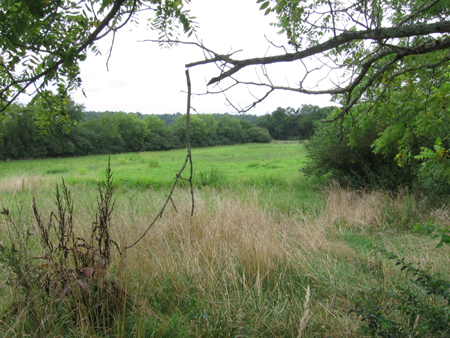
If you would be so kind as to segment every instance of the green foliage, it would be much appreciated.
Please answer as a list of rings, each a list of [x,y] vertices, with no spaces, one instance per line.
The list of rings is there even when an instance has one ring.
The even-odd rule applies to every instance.
[[[395,293],[389,293],[383,290],[375,290],[360,298],[350,313],[354,313],[363,321],[362,333],[369,334],[373,337],[447,337],[450,333],[450,313],[449,309],[450,293],[450,283],[439,275],[431,273],[431,267],[419,268],[413,264],[405,262],[405,259],[399,259],[396,255],[390,254],[388,259],[395,260],[395,264],[407,277],[406,281],[397,283]]]
[[[371,181],[383,187],[395,186],[416,181],[417,185],[433,193],[444,194],[449,191],[448,160],[450,125],[449,95],[450,89],[448,70],[449,60],[448,53],[450,42],[447,32],[440,29],[440,24],[448,22],[449,14],[445,9],[449,4],[448,0],[431,2],[379,0],[368,5],[358,0],[328,2],[320,0],[257,0],[265,14],[272,13],[278,18],[276,25],[287,38],[291,47],[286,46],[286,56],[264,57],[259,59],[261,64],[299,60],[312,56],[320,59],[324,67],[329,67],[328,78],[335,74],[340,81],[318,86],[313,66],[292,90],[306,93],[331,94],[340,107],[327,118],[340,125],[337,134],[335,127],[330,127],[337,136],[334,141],[351,147],[343,152],[343,147],[322,147],[323,151],[322,161],[316,163],[316,169],[340,176],[347,176],[364,186]],[[288,125],[283,121],[289,118],[289,113],[280,109],[271,117],[282,122],[268,128],[275,139],[289,133],[280,126]],[[325,149],[346,156],[348,160],[337,161],[325,153]],[[391,184],[387,181],[390,171],[393,175]],[[389,162],[395,162],[403,171],[397,169]],[[326,158],[334,162],[331,166],[326,163]],[[429,150],[435,146],[434,156]],[[376,155],[369,155],[370,147]],[[438,138],[442,143],[436,148]],[[361,155],[352,154],[352,149]],[[417,167],[422,163],[422,171]],[[267,83],[268,88],[276,89]],[[370,37],[375,31],[377,36]],[[271,123],[268,117],[265,123]],[[428,30],[422,30],[426,25]]]
[[[430,190],[441,194],[450,192],[450,151],[442,146],[442,140],[438,137],[434,146],[434,151],[426,147],[421,147],[421,151],[420,154],[413,157],[422,161],[422,166],[419,174],[423,182],[424,186]]]
[[[148,189],[159,190],[169,188],[173,182],[173,176],[183,161],[185,153],[185,149],[176,149],[171,151],[151,152],[144,152],[137,154],[100,155],[79,157],[32,160],[9,161],[1,162],[0,169],[0,176],[8,181],[21,183],[23,177],[34,177],[37,185],[47,185],[49,181],[56,183],[62,176],[70,186],[83,186],[96,187],[103,177],[103,168],[107,163],[109,156],[112,164],[116,164],[114,185],[118,188],[129,189],[138,187],[140,191]],[[211,169],[217,169],[220,174],[226,177],[227,186],[264,185],[269,184],[273,185],[277,182],[284,187],[295,187],[300,181],[300,176],[298,169],[306,160],[303,144],[294,143],[286,144],[267,143],[265,144],[251,144],[194,149],[195,181],[201,172],[210,173]],[[261,165],[257,168],[249,168],[247,163],[258,161]],[[46,175],[46,171],[52,170],[63,171],[53,175]],[[127,162],[121,166],[120,161]]]
[[[239,120],[234,119],[227,115],[222,115],[217,122],[217,132],[219,143],[225,145],[237,144],[241,143],[245,143],[247,138],[247,134]]]
[[[151,168],[155,168],[159,166],[159,161],[155,159],[151,159],[147,162],[149,167]]]
[[[310,308],[311,319],[301,337],[359,336],[356,327],[359,323],[354,316],[346,316],[355,291],[375,288],[362,298],[360,303],[377,317],[377,312],[368,307],[374,304],[385,318],[403,324],[409,317],[399,314],[395,308],[401,302],[390,293],[400,294],[393,285],[406,285],[402,273],[395,277],[388,264],[372,251],[378,242],[387,243],[415,261],[437,258],[432,269],[448,273],[447,254],[430,252],[428,239],[402,231],[393,232],[383,225],[384,216],[394,214],[391,221],[403,226],[402,218],[414,211],[424,219],[439,212],[427,207],[424,200],[404,205],[396,211],[397,198],[388,193],[343,191],[333,197],[299,175],[298,168],[304,162],[303,143],[251,144],[194,149],[195,179],[206,181],[205,188],[196,192],[196,208],[203,208],[189,222],[185,222],[187,193],[181,189],[174,198],[178,211],[167,212],[158,227],[147,237],[144,249],[127,253],[126,275],[120,274],[121,269],[111,262],[109,279],[127,286],[126,296],[135,300],[115,318],[113,328],[103,331],[87,327],[88,333],[82,333],[61,304],[38,302],[35,311],[50,329],[39,336],[90,336],[125,337],[166,336],[171,337],[233,335],[273,337],[298,337],[301,319],[305,313],[303,303],[306,285],[312,285]],[[2,162],[0,167],[2,202],[7,205],[22,199],[25,211],[31,191],[39,197],[38,203],[47,216],[51,209],[43,207],[53,200],[53,193],[47,186],[58,178],[40,175],[51,168],[68,168],[69,172],[60,174],[71,184],[81,185],[80,189],[72,189],[75,228],[84,227],[85,239],[89,239],[91,205],[96,203],[95,187],[108,156],[88,156],[81,158],[67,158]],[[143,190],[144,185],[169,187],[176,169],[183,160],[185,150],[175,150],[155,153],[125,154],[111,156],[111,163],[116,163],[121,156],[130,162],[115,169],[116,205],[113,215],[120,221],[114,237],[124,235],[126,241],[140,234],[140,224],[147,224],[159,204],[150,202],[164,199],[165,191]],[[0,331],[0,335],[8,337],[7,330],[13,326],[16,335],[37,334],[40,323],[25,325],[19,316],[12,318],[5,316]],[[17,291],[13,297],[10,285],[4,284],[10,274],[3,270],[1,282],[5,290],[0,301],[3,308],[22,298]],[[24,218],[22,235],[29,229],[31,244],[39,240],[30,227],[35,221]],[[28,314],[29,305],[23,302],[19,304],[19,313]],[[85,168],[86,172],[81,178],[71,173],[79,168]],[[21,181],[25,176],[25,186],[10,187],[10,182]],[[4,219],[0,214],[3,235],[9,232]],[[149,168],[148,161],[158,158],[159,166]],[[273,240],[274,246],[265,244],[266,233]],[[10,242],[3,237],[2,242],[6,248],[11,249]],[[239,232],[241,228],[249,226],[249,232]],[[210,187],[214,184],[218,185],[220,193]],[[81,198],[83,202],[79,210],[76,202]],[[120,263],[120,257],[116,256],[111,261]],[[276,255],[272,258],[266,254],[268,250]],[[363,304],[363,299],[373,299],[367,304]],[[249,168],[253,162],[260,165]]]
[[[208,127],[204,120],[196,115],[190,116],[190,135],[191,145],[194,147],[198,147],[202,146],[207,143]],[[182,114],[175,122],[173,127],[175,135],[177,136],[182,146],[186,146],[186,126],[187,116]]]
[[[52,168],[54,169],[50,169],[45,172],[47,174],[56,174],[65,173],[69,171],[67,168]]]
[[[218,127],[217,122],[214,117],[210,114],[201,114],[197,116],[205,123],[207,131],[206,139],[203,142],[203,146],[211,146],[218,145],[217,132]]]
[[[267,115],[260,117],[256,120],[256,124],[259,126],[267,129],[272,137],[277,140],[301,140],[308,139],[315,133],[315,126],[314,122],[325,118],[329,112],[334,108],[330,107],[321,108],[317,106],[309,105],[302,105],[299,109],[294,109],[289,107],[285,109],[280,107],[269,115]]]
[[[434,86],[426,82],[417,82],[414,76],[406,74],[391,80],[391,91],[387,92],[381,88],[374,88],[367,96],[367,101],[355,106],[352,110],[352,115],[343,117],[339,124],[320,126],[319,136],[311,140],[308,147],[313,161],[306,170],[309,174],[314,173],[321,174],[330,173],[334,176],[347,177],[354,183],[365,185],[376,185],[385,188],[393,188],[397,186],[414,184],[432,193],[444,194],[450,190],[448,168],[450,162],[447,151],[450,120],[446,100],[448,89],[447,81],[441,82],[445,68],[431,70],[420,70],[420,78],[433,78]],[[331,119],[337,115],[337,111],[329,115]],[[428,55],[429,59],[434,60],[435,55]]]
[[[7,123],[0,124],[0,154],[0,160],[13,159],[78,156],[96,154],[108,154],[173,149],[183,144],[186,138],[186,116],[180,114],[168,115],[144,115],[137,113],[109,112],[84,112],[83,106],[75,103],[71,100],[65,105],[65,112],[69,120],[50,124],[46,130],[46,134],[41,133],[43,125],[39,118],[39,111],[45,107],[35,100],[27,106],[13,104],[11,108],[12,114]],[[191,117],[191,141],[194,147],[203,147],[227,144],[246,143],[267,143],[272,140],[266,120],[272,115],[260,117],[254,115],[200,114]],[[295,130],[303,130],[306,138],[315,128],[301,129],[318,116],[322,116],[324,109],[313,106],[303,106],[298,110],[302,113],[295,118],[299,120],[299,127]],[[285,136],[281,138],[298,138],[298,135],[291,137]],[[301,121],[309,121],[303,125]],[[173,122],[169,126],[166,122]]]
[[[264,128],[254,126],[246,130],[249,142],[258,143],[267,143],[271,142],[272,138],[268,130]]]
[[[64,112],[64,106],[68,100],[68,93],[81,85],[80,70],[80,62],[85,60],[88,48],[97,54],[99,53],[95,42],[110,33],[114,33],[129,21],[135,21],[134,14],[147,10],[156,13],[151,28],[160,31],[160,39],[175,38],[178,24],[182,25],[182,30],[189,35],[196,29],[193,19],[183,7],[189,0],[164,1],[160,0],[127,1],[117,0],[85,0],[78,2],[68,0],[60,1],[32,1],[8,0],[3,2],[0,14],[1,31],[0,42],[2,53],[0,72],[0,120],[9,119],[10,106],[17,97],[26,91],[28,87],[35,85],[36,91],[36,101],[40,101],[43,108],[40,115],[41,127],[46,128],[56,120],[69,120],[68,116]],[[54,94],[48,91],[52,86],[56,89]]]
[[[228,184],[228,180],[225,174],[216,168],[211,168],[209,171],[207,170],[200,171],[198,175],[198,183],[199,187],[210,186],[215,188],[218,189],[226,187]]]
[[[304,144],[311,160],[302,170],[305,174],[318,176],[327,175],[339,181],[349,183],[356,187],[378,187],[384,189],[394,189],[404,186],[411,186],[416,178],[417,164],[412,163],[401,167],[393,160],[395,156],[395,150],[385,154],[378,154],[373,152],[372,145],[378,136],[378,126],[373,124],[357,128],[344,125],[342,130],[339,124],[325,124],[321,123],[317,127],[316,134]]]
[[[154,115],[146,115],[143,119],[147,126],[147,130],[151,133],[156,133],[163,127],[164,123],[164,121]]]
[[[313,161],[305,171],[309,174],[323,174],[328,173],[336,177],[345,177],[355,184],[360,185],[379,186],[383,188],[393,188],[397,186],[414,184],[434,194],[444,194],[450,191],[450,164],[448,136],[450,121],[444,92],[447,92],[447,84],[430,88],[424,83],[417,84],[415,80],[404,76],[402,86],[378,99],[377,103],[362,103],[354,107],[351,117],[346,115],[340,123],[321,125],[317,135],[308,144],[307,148]],[[369,113],[374,118],[366,118]],[[429,76],[425,70],[423,76]],[[330,118],[337,114],[333,113]]]
[[[11,115],[7,123],[0,123],[0,137],[1,141],[4,145],[0,151],[0,159],[13,158],[38,158],[62,156],[71,156],[79,153],[77,148],[86,148],[85,141],[80,136],[79,130],[74,131],[72,129],[83,117],[82,113],[83,107],[74,103],[73,101],[69,101],[65,106],[65,112],[70,121],[64,121],[59,123],[53,122],[48,130],[49,132],[46,136],[42,132],[42,124],[39,119],[40,104],[32,103],[26,106],[15,104],[10,107]],[[67,130],[72,130],[71,134],[67,134]]]
[[[440,241],[436,247],[437,249],[445,244],[450,245],[450,228],[439,225],[432,222],[427,223],[429,224],[419,224],[419,223],[414,227],[414,231],[419,232],[425,232],[429,235],[432,235],[434,239],[435,238],[440,238]]]
[[[112,115],[112,123],[117,127],[117,131],[123,141],[123,152],[137,152],[141,150],[144,146],[145,142],[145,138],[148,134],[148,124],[144,121],[136,114],[116,113]]]

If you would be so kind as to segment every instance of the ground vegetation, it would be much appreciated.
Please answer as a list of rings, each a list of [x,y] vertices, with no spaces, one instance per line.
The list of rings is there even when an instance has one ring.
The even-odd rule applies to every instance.
[[[308,161],[302,145],[290,143],[270,143],[193,149],[197,169],[195,194],[196,208],[192,217],[190,192],[181,185],[172,196],[175,207],[169,205],[163,216],[142,241],[124,256],[120,254],[152,220],[165,198],[164,190],[131,184],[139,168],[146,175],[157,169],[167,173],[167,187],[173,180],[173,173],[184,156],[183,150],[111,156],[112,185],[103,183],[108,156],[6,162],[2,167],[0,185],[2,209],[0,216],[1,238],[0,257],[5,271],[0,278],[1,315],[0,332],[5,337],[38,333],[48,336],[106,337],[189,336],[211,337],[229,335],[293,337],[355,337],[410,334],[423,337],[448,335],[448,314],[444,311],[449,274],[446,246],[436,249],[438,241],[424,233],[412,232],[416,224],[438,224],[448,227],[448,208],[405,191],[395,193],[350,190],[335,184],[322,186],[298,173],[298,167]],[[118,244],[119,251],[111,241],[107,265],[83,265],[79,275],[61,265],[45,263],[64,257],[65,246],[55,246],[59,238],[70,244],[70,231],[58,237],[58,224],[70,224],[76,245],[82,237],[90,244],[90,233],[100,222],[94,215],[111,215],[107,236]],[[41,238],[40,226],[47,230],[46,210],[54,210],[48,241]],[[29,294],[25,280],[45,281],[47,276],[52,281],[49,293],[35,281]],[[78,247],[80,253],[92,253],[94,258],[104,250],[102,244],[88,252],[89,246]],[[39,195],[36,205],[43,224],[37,220],[32,208],[32,197]],[[74,286],[63,291],[67,282]],[[99,197],[98,182],[104,197]],[[23,272],[22,279],[17,277],[16,272]],[[63,216],[67,223],[59,223]],[[69,257],[77,251],[69,250]]]

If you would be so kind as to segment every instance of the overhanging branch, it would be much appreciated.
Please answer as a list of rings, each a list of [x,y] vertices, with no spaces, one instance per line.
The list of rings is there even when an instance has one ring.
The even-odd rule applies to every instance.
[[[228,55],[215,54],[213,58],[187,64],[188,68],[204,64],[219,62],[225,62],[232,65],[230,69],[221,73],[220,75],[211,79],[208,84],[209,85],[216,83],[234,74],[245,67],[255,65],[265,65],[284,62],[290,62],[303,59],[307,57],[319,54],[339,47],[350,42],[360,40],[376,40],[376,41],[417,36],[427,35],[435,33],[450,33],[450,21],[418,25],[411,25],[399,27],[381,28],[372,30],[354,31],[346,31],[323,43],[312,46],[304,50],[293,53],[288,53],[280,55],[240,60],[233,59]]]

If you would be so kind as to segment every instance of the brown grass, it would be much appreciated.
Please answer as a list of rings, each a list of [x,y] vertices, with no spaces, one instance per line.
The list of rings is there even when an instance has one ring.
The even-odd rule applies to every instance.
[[[48,188],[51,184],[50,180],[46,180],[41,177],[43,176],[19,175],[21,176],[8,177],[0,178],[0,190],[3,194],[7,194],[23,192],[28,191],[26,192],[38,193],[38,191],[44,188]]]
[[[309,215],[297,210],[284,214],[269,204],[261,205],[263,191],[255,189],[243,197],[232,190],[217,191],[206,189],[196,193],[194,217],[190,217],[189,193],[179,190],[175,196],[178,212],[170,207],[144,239],[121,257],[116,253],[114,259],[119,272],[122,286],[133,296],[138,305],[136,312],[142,319],[135,332],[140,332],[145,318],[163,316],[152,305],[152,297],[160,297],[169,291],[163,291],[165,281],[170,281],[169,308],[174,309],[184,300],[193,295],[231,321],[238,327],[240,320],[234,319],[252,315],[255,332],[269,328],[274,336],[282,332],[305,337],[346,337],[357,336],[358,322],[348,314],[354,295],[371,287],[389,286],[397,276],[393,267],[377,253],[361,251],[352,247],[341,238],[346,231],[378,240],[379,244],[415,262],[435,262],[436,269],[448,275],[448,249],[434,250],[436,242],[427,237],[416,235],[387,223],[393,214],[401,215],[414,208],[422,210],[419,202],[412,202],[410,197],[400,194],[393,196],[378,192],[359,192],[343,189],[333,183],[324,193],[327,200],[325,209],[318,214]],[[122,248],[134,241],[151,222],[164,197],[160,194],[134,193],[119,197],[113,219],[112,237],[117,240]],[[80,228],[89,225],[93,214],[94,190],[74,192],[76,222]],[[287,299],[291,310],[269,311],[267,306],[261,316],[256,309],[249,306],[259,299],[275,307]],[[443,208],[422,214],[423,222],[432,218],[444,225],[449,225],[449,209]],[[301,288],[286,289],[285,283],[295,283],[290,279],[300,281]],[[160,317],[162,325],[171,326],[166,317]],[[193,335],[201,336],[197,328],[192,322]],[[51,203],[48,199],[40,205],[47,209]],[[2,232],[6,232],[5,221],[0,226]],[[2,279],[0,287],[7,287]]]

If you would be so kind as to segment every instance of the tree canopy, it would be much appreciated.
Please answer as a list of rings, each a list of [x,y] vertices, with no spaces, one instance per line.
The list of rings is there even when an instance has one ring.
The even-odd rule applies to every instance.
[[[288,44],[278,47],[278,53],[249,59],[238,59],[234,51],[225,54],[210,50],[201,43],[197,45],[205,51],[206,59],[191,63],[186,67],[195,67],[212,63],[217,65],[219,73],[209,79],[208,86],[213,87],[220,83],[221,92],[227,95],[228,89],[242,86],[266,89],[264,93],[257,96],[253,95],[249,103],[240,110],[245,111],[253,108],[275,91],[282,90],[314,95],[331,94],[338,107],[327,118],[328,122],[339,121],[340,128],[333,128],[333,143],[345,142],[354,148],[361,139],[360,131],[369,132],[372,136],[364,139],[372,141],[367,146],[377,153],[396,161],[399,167],[404,167],[413,162],[422,161],[422,175],[444,178],[450,183],[450,158],[448,150],[450,146],[449,80],[448,75],[450,56],[450,0],[359,0],[339,1],[317,0],[257,0],[265,14],[274,13],[277,19],[276,25],[287,38]],[[278,63],[291,63],[293,67],[301,67],[304,73],[293,86],[280,85],[272,79],[270,66]],[[252,66],[261,66],[260,76],[256,80],[244,77],[250,73],[241,71]]]
[[[64,0],[60,1],[4,0],[0,7],[0,46],[1,50],[0,67],[0,119],[8,118],[8,109],[17,98],[28,90],[35,93],[51,107],[51,113],[46,115],[48,124],[57,114],[52,108],[59,107],[59,118],[68,118],[68,114],[61,114],[64,110],[64,104],[68,102],[68,93],[81,84],[79,64],[84,60],[89,49],[97,53],[95,42],[108,35],[113,35],[125,25],[136,20],[137,12],[150,11],[155,15],[151,23],[152,28],[159,31],[161,39],[175,39],[177,28],[181,25],[184,32],[190,34],[194,31],[195,25],[188,11],[182,7],[191,0],[86,0],[78,1]],[[46,89],[57,87],[53,94]]]
[[[309,0],[258,0],[266,14],[275,13],[278,20],[276,24],[288,39],[288,46],[278,46],[281,53],[275,55],[244,59],[235,59],[233,51],[227,54],[222,54],[208,49],[199,43],[208,55],[205,59],[185,65],[191,67],[216,62],[220,74],[211,78],[208,85],[213,85],[226,80],[235,85],[255,86],[268,88],[266,94],[247,106],[245,110],[253,107],[275,90],[286,90],[309,94],[333,94],[337,102],[341,103],[343,108],[336,119],[343,116],[356,104],[373,96],[375,87],[380,93],[387,90],[393,80],[408,73],[416,73],[424,69],[437,69],[448,64],[450,57],[448,50],[450,46],[450,27],[449,14],[450,2],[446,0],[420,1],[402,0],[361,0],[339,1]],[[259,82],[254,82],[238,79],[237,75],[242,69],[252,66],[267,66],[273,64],[297,61],[304,68],[304,76],[293,86],[282,86],[272,82],[269,71],[264,71]],[[312,58],[319,62],[312,64],[306,61]],[[324,77],[324,72],[329,81],[318,81]]]

